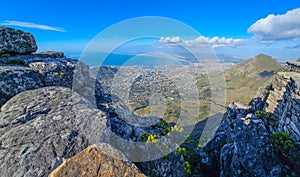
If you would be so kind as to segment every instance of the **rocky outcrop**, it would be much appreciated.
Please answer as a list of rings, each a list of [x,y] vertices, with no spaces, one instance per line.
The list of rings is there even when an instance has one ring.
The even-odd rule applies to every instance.
[[[94,145],[90,146],[86,149],[70,159],[66,161],[48,176],[51,177],[68,177],[72,176],[93,177],[112,177],[116,176],[133,177],[144,177],[146,176],[139,172],[135,165],[130,162],[126,159],[122,153],[116,150],[112,147],[110,145],[101,143],[101,144]]]
[[[98,143],[106,127],[106,118],[103,112],[95,108],[93,104],[76,93],[67,88],[59,87],[46,87],[40,89],[22,92],[8,101],[1,109],[0,116],[0,166],[1,176],[48,176],[50,172],[62,163],[64,159],[71,158],[79,152],[88,147],[88,145]]]
[[[26,54],[30,54],[37,51],[37,45],[35,39],[32,34],[24,32],[20,30],[16,30],[12,28],[6,27],[0,27],[0,56],[3,55],[7,55]]]
[[[296,72],[282,72],[278,73],[268,89],[265,98],[266,99],[265,103],[264,108],[267,112],[272,114],[273,122],[269,122],[269,127],[272,132],[273,133],[277,131],[284,132],[288,133],[294,141],[300,145],[300,85],[300,73]]]
[[[11,57],[0,57],[0,107],[8,100],[19,93],[27,90],[31,90],[43,87],[50,86],[62,86],[72,88],[74,70],[78,64],[77,61],[66,58],[63,53],[59,52],[45,52],[41,53],[27,55],[19,55]]]
[[[271,84],[265,89],[258,92],[257,97],[252,100],[249,105],[243,105],[234,103],[229,106],[221,124],[218,130],[212,139],[204,147],[199,154],[203,163],[203,168],[207,170],[206,172],[212,174],[212,176],[276,176],[289,175],[299,175],[299,161],[300,155],[298,152],[300,145],[299,141],[300,135],[299,130],[300,100],[299,102],[300,94],[300,73],[294,71],[298,71],[293,69],[294,72],[279,72],[275,77]],[[282,138],[280,141],[282,147],[275,146],[275,135],[279,132],[284,132],[292,139],[286,142]],[[281,154],[283,150],[286,154]]]
[[[300,62],[299,58],[296,62],[292,62],[290,61],[286,62],[284,69],[284,70],[292,72],[300,72]]]
[[[222,176],[229,176],[280,176],[280,169],[279,162],[275,155],[271,135],[269,134],[264,122],[251,113],[251,109],[235,108],[234,106],[228,109],[219,129],[211,141],[203,149],[204,153],[201,154],[202,158],[206,165],[210,166],[210,168],[216,170],[209,173]]]

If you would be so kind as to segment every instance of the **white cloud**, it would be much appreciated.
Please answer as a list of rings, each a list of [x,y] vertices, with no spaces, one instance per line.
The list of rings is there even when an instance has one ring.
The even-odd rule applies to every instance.
[[[177,43],[182,42],[182,39],[178,36],[174,36],[176,37],[164,37],[166,38],[162,37],[160,38],[159,42],[162,43]]]
[[[17,21],[5,20],[7,21],[0,22],[0,25],[12,26],[16,26],[30,28],[40,29],[44,30],[48,30],[62,32],[67,32],[64,29],[56,27],[54,27],[46,25],[37,24],[29,22],[25,22]]]
[[[239,39],[220,37],[216,36],[212,38],[207,37],[203,36],[199,36],[199,37],[193,40],[184,40],[177,36],[178,37],[164,37],[160,38],[159,42],[162,43],[181,43],[182,45],[191,46],[207,47],[209,46],[214,48],[221,47],[235,47],[247,44],[248,40],[243,39]]]
[[[255,35],[255,39],[257,39],[263,43],[272,43],[281,40],[286,40],[299,41],[300,39],[300,8],[299,8],[292,10],[282,15],[277,15],[271,14],[266,17],[261,19],[257,21],[249,27],[248,32],[250,33],[254,33]]]

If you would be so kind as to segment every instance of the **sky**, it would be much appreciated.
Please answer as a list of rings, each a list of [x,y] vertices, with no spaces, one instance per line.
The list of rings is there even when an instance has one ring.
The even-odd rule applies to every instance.
[[[8,26],[23,30],[32,33],[35,37],[39,47],[39,51],[52,50],[65,52],[68,57],[77,57],[95,37],[108,28],[122,21],[138,17],[149,16],[156,16],[170,18],[187,25],[197,31],[199,35],[192,38],[186,34],[181,34],[179,29],[176,33],[156,33],[158,38],[155,44],[159,44],[159,46],[169,46],[175,42],[184,45],[192,45],[196,47],[207,43],[217,53],[236,57],[245,58],[252,57],[261,53],[265,53],[281,60],[288,59],[295,59],[300,58],[300,0],[294,0],[211,0],[209,1],[191,0],[121,0],[91,1],[87,0],[83,1],[57,0],[48,1],[18,0],[1,0],[1,6],[6,8],[1,8],[0,17],[0,25]],[[115,36],[127,38],[130,38],[130,29],[124,32],[120,29],[120,34],[115,34]],[[114,36],[108,36],[105,43],[99,44],[104,46],[109,45],[108,42],[114,40]],[[163,27],[154,24],[152,29],[164,31],[167,26]],[[147,31],[148,29],[138,26],[140,31]],[[103,46],[101,52],[107,52]],[[127,48],[126,52],[130,52]]]

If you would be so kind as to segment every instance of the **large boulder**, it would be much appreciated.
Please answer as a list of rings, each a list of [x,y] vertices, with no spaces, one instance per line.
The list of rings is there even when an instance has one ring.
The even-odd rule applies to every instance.
[[[74,72],[79,63],[78,61],[69,59],[66,58],[63,53],[59,52],[45,52],[41,53],[26,55],[19,55],[7,57],[0,57],[0,107],[7,101],[14,96],[19,93],[27,90],[31,90],[43,87],[50,86],[62,86],[72,88],[73,78]],[[82,80],[86,80],[86,78],[81,78]],[[80,65],[84,65],[82,62]],[[81,74],[77,74],[78,77]]]
[[[7,54],[5,55],[25,54],[30,54],[37,51],[37,45],[34,37],[32,34],[28,33],[22,31],[7,27],[0,27],[0,55]]]
[[[49,177],[66,177],[75,176],[94,177],[99,176],[112,177],[116,176],[133,177],[145,177],[145,175],[139,172],[135,165],[130,162],[125,158],[123,154],[107,144],[102,143],[100,144],[90,146],[86,149],[70,159],[66,161],[50,174]]]
[[[103,112],[95,108],[93,104],[89,101],[67,88],[61,87],[47,87],[35,90],[25,91],[10,99],[1,109],[0,114],[0,166],[1,176],[12,176],[16,177],[31,176],[47,176],[66,159],[72,157],[90,145],[98,143],[102,135],[106,128],[106,117]]]

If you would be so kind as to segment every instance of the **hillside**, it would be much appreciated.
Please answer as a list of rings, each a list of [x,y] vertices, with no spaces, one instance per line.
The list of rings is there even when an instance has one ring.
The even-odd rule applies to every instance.
[[[276,60],[269,56],[261,54],[253,58],[248,59],[243,62],[239,63],[229,70],[225,71],[225,75],[227,91],[227,103],[236,102],[248,103],[256,94],[259,88],[267,86],[270,82],[273,77],[274,79],[274,74],[281,70],[282,66]]]

